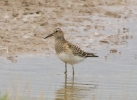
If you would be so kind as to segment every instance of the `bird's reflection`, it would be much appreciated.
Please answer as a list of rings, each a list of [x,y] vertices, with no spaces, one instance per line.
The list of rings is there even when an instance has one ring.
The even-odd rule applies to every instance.
[[[64,86],[60,89],[56,91],[56,96],[55,100],[81,100],[85,98],[86,100],[87,96],[89,99],[89,95],[91,98],[92,96],[94,93],[93,93],[96,88],[96,85],[94,84],[86,84],[75,82],[76,81],[73,75],[71,79],[69,79],[67,78],[67,74],[66,73],[65,78]]]

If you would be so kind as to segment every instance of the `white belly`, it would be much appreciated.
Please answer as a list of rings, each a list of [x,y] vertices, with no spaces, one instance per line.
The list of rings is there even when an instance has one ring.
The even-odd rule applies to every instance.
[[[86,57],[81,57],[72,55],[72,54],[61,53],[59,54],[58,55],[59,59],[66,63],[68,63],[72,65],[76,64],[86,59],[84,58]]]

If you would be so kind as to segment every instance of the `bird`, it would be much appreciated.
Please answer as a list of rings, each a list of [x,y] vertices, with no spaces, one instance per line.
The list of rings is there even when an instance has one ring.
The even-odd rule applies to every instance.
[[[55,50],[57,55],[59,59],[65,63],[65,70],[64,74],[67,74],[67,64],[70,64],[72,66],[73,74],[73,76],[75,72],[74,71],[74,64],[80,63],[81,62],[87,58],[90,57],[98,57],[98,56],[94,54],[96,53],[89,53],[82,50],[77,46],[67,41],[64,37],[64,32],[59,28],[57,28],[52,31],[54,32],[50,34],[43,39],[46,39],[53,36],[55,39]]]

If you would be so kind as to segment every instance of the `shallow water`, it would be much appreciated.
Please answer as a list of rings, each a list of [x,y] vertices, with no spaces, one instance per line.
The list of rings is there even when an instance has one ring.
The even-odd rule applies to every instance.
[[[75,65],[75,74],[73,78],[72,74],[72,70],[70,65],[68,65],[68,74],[66,75],[63,74],[65,69],[64,67],[64,63],[60,61],[57,57],[52,55],[50,56],[25,56],[19,57],[16,63],[12,63],[4,58],[0,58],[0,89],[1,95],[8,92],[13,99],[21,98],[25,98],[35,100],[41,99],[44,100],[136,100],[137,98],[137,85],[136,87],[137,81],[137,45],[136,47],[137,39],[136,41],[137,36],[135,33],[133,39],[128,40],[128,44],[118,49],[118,50],[122,52],[121,54],[110,54],[108,48],[101,50],[96,51],[100,58],[88,58],[83,62],[79,64]],[[106,59],[102,58],[109,53],[110,56]]]

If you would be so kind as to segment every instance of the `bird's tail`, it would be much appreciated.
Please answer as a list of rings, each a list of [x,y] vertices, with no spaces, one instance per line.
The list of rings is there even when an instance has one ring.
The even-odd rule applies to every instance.
[[[95,53],[87,53],[86,57],[97,57],[99,56],[95,55]]]

